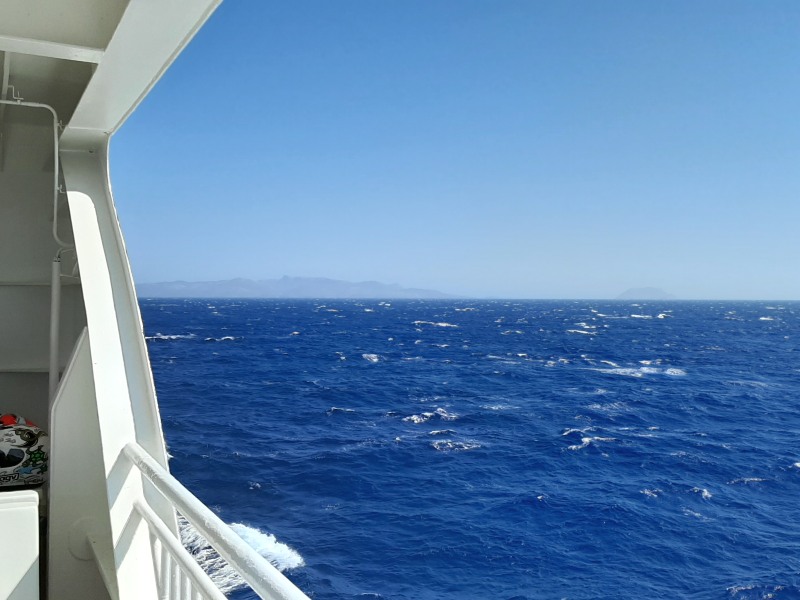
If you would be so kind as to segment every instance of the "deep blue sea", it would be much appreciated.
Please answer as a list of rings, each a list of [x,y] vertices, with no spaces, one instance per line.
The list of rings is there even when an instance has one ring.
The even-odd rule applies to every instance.
[[[140,301],[173,473],[314,599],[464,599],[601,598],[800,598],[800,303],[727,302],[491,301],[416,301],[160,300]],[[233,599],[256,598],[223,571],[215,575]]]

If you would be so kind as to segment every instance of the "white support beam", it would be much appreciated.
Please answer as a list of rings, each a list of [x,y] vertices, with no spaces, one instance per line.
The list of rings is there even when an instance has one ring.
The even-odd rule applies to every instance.
[[[3,52],[2,74],[0,77],[0,101],[6,100],[9,83],[11,53],[7,51]],[[4,121],[6,104],[0,103],[0,172],[4,169],[5,148],[4,129]]]
[[[4,35],[0,35],[0,50],[9,53],[26,54],[50,58],[92,63],[99,64],[104,54],[103,49],[45,41],[27,38],[22,38]]]
[[[10,64],[11,56],[10,52],[6,51],[3,57],[2,78],[2,82],[0,85],[0,100],[7,100],[7,92],[9,84],[10,70]]]
[[[166,1],[130,0],[104,55],[102,63],[98,66],[61,138],[65,147],[76,148],[86,147],[91,139],[110,134],[117,130],[157,81],[222,0],[172,0]]]

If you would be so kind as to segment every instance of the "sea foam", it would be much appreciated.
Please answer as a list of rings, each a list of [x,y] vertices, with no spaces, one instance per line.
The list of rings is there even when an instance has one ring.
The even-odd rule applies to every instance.
[[[173,334],[169,335],[160,333],[157,333],[152,336],[146,336],[145,339],[148,340],[171,341],[183,339],[192,339],[197,336],[194,334]]]
[[[246,582],[241,577],[216,551],[198,531],[183,517],[179,515],[179,525],[181,540],[183,544],[220,590],[226,594],[246,586]],[[283,571],[304,566],[304,560],[300,554],[289,546],[277,540],[273,535],[241,523],[232,523],[229,527],[250,546],[279,570]]]

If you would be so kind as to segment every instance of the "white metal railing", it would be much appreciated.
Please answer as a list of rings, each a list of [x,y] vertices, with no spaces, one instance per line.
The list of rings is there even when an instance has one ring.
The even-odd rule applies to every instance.
[[[128,443],[123,452],[161,494],[170,501],[178,511],[241,576],[260,597],[269,600],[309,600],[307,596],[292,583],[270,563],[247,544],[207,507],[136,443]],[[136,500],[134,507],[148,525],[153,539],[153,558],[158,576],[159,595],[162,599],[189,600],[207,599],[220,600],[225,598],[169,529],[147,504]]]

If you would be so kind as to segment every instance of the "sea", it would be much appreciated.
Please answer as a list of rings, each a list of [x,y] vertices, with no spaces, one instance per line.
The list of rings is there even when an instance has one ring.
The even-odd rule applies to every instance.
[[[800,598],[800,303],[694,301],[249,300],[141,299],[141,307],[172,471],[188,488],[313,599],[410,600],[656,598],[729,599]],[[183,525],[184,541],[231,599],[257,598],[188,525]]]

